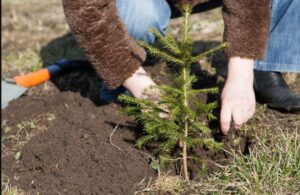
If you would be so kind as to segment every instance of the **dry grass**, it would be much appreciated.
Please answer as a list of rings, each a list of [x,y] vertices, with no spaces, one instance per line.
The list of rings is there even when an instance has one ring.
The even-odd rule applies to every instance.
[[[184,181],[181,177],[177,176],[168,176],[167,174],[161,176],[157,179],[151,183],[151,180],[149,184],[143,189],[139,191],[135,192],[135,195],[139,195],[158,194],[163,194],[174,195],[179,194],[185,191],[189,182]]]
[[[300,192],[300,142],[299,135],[296,130],[288,136],[283,132],[279,130],[278,134],[271,138],[269,143],[264,143],[264,140],[259,137],[256,137],[256,144],[247,157],[233,151],[229,152],[233,159],[232,163],[225,167],[223,171],[212,175],[208,179],[201,182],[197,188],[203,192],[203,186],[206,186],[207,192],[217,192],[220,194],[230,194],[234,193],[243,194],[295,194]]]
[[[178,177],[163,176],[145,187],[137,193],[142,195],[155,194],[229,194],[276,194],[280,195],[293,194],[300,194],[300,116],[296,115],[290,115],[284,120],[291,120],[290,126],[285,126],[287,125],[272,113],[273,112],[261,107],[252,121],[241,130],[243,131],[252,132],[253,140],[253,144],[249,151],[249,154],[244,155],[232,149],[226,151],[232,158],[230,164],[223,166],[220,171],[213,173],[202,178],[200,182],[185,181]],[[273,121],[273,123],[262,123],[265,121]]]
[[[21,190],[19,189],[15,186],[11,186],[11,185],[8,178],[4,175],[1,175],[1,183],[2,189],[1,194],[4,195],[25,195],[25,193]]]

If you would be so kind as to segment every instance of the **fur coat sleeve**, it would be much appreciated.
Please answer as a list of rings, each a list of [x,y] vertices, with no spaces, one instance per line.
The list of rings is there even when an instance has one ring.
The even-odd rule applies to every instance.
[[[127,33],[126,28],[118,15],[115,0],[62,0],[65,14],[68,23],[78,43],[85,53],[88,59],[93,65],[96,71],[103,79],[106,84],[109,88],[114,88],[119,86],[136,71],[145,59],[146,55],[145,51],[135,43],[132,37]],[[262,58],[265,50],[268,33],[268,26],[270,14],[269,0],[224,0],[223,14],[225,25],[224,37],[225,41],[229,42],[231,46],[227,50],[228,56],[238,56],[248,58]],[[204,0],[192,0],[194,5]]]
[[[230,43],[230,47],[226,51],[229,57],[236,56],[245,58],[258,59],[263,59],[264,57],[267,41],[269,28],[270,14],[270,5],[269,0],[224,0],[223,15],[225,27],[224,32],[224,40],[229,43]]]
[[[136,44],[132,37],[127,32],[126,28],[119,18],[115,2],[114,0],[63,0],[63,6],[67,21],[77,41],[88,59],[109,88],[114,88],[119,86],[136,71],[146,58],[146,54],[144,50]]]

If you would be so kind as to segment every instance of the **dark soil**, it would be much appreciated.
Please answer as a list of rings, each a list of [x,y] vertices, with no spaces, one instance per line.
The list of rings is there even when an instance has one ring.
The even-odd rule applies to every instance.
[[[47,129],[33,136],[28,143],[25,144],[21,152],[21,157],[20,161],[16,162],[13,156],[3,156],[3,172],[12,178],[16,175],[18,181],[12,181],[20,188],[27,192],[46,194],[132,194],[135,190],[135,184],[146,178],[154,176],[154,172],[149,168],[147,162],[136,150],[132,149],[132,143],[135,137],[133,131],[134,125],[128,126],[125,119],[117,114],[115,105],[96,107],[89,99],[81,97],[78,93],[68,92],[59,93],[58,92],[51,95],[44,94],[34,98],[30,96],[23,97],[11,104],[3,113],[3,119],[8,121],[9,125],[14,128],[23,121],[27,121],[35,118],[42,113],[51,113],[55,115],[55,119],[50,122],[46,120],[38,122],[38,126],[46,126]],[[114,147],[109,141],[109,136],[117,122],[124,125],[118,128],[112,139],[113,143],[122,149],[120,150]]]
[[[136,184],[143,180],[155,176],[155,172],[149,168],[147,161],[133,146],[138,125],[118,114],[116,104],[97,106],[95,104],[96,99],[93,95],[96,82],[91,85],[91,81],[97,81],[94,76],[88,77],[93,73],[89,72],[81,73],[76,72],[55,81],[58,88],[49,82],[46,91],[44,85],[36,89],[30,90],[28,94],[13,102],[2,112],[3,116],[2,121],[6,121],[5,126],[9,127],[10,131],[2,136],[16,135],[23,125],[23,129],[19,134],[18,141],[12,139],[4,143],[3,148],[2,170],[10,179],[11,184],[27,192],[45,194],[132,194],[136,189]],[[15,154],[19,148],[21,152],[20,161],[15,161]],[[120,124],[109,141],[109,137],[118,122]],[[74,83],[66,83],[64,87],[59,86],[63,80]],[[26,125],[29,121],[34,123],[34,127]],[[80,90],[75,87],[81,84],[85,83]],[[59,92],[58,87],[64,90]],[[81,80],[76,76],[80,75]],[[72,89],[67,87],[72,85]],[[12,150],[15,146],[16,150]]]
[[[28,193],[57,194],[133,194],[142,180],[148,181],[150,177],[156,177],[156,172],[149,167],[149,159],[134,148],[134,144],[141,131],[138,124],[121,115],[117,111],[120,106],[114,103],[103,105],[99,99],[99,89],[102,83],[92,70],[88,69],[84,71],[76,71],[65,75],[29,91],[26,95],[12,102],[7,108],[3,110],[2,127],[6,128],[3,136],[9,138],[2,145],[3,152],[2,159],[2,171],[9,179],[11,184]],[[202,148],[195,148],[192,152],[201,159],[208,160],[208,171],[212,171],[217,168],[211,161],[223,162],[227,157],[222,153],[214,154]],[[166,82],[166,78],[157,76],[164,71],[165,64],[147,67],[148,71],[158,83]],[[191,177],[198,178],[199,166],[191,162]],[[217,139],[230,143],[230,139],[223,139],[218,132],[218,125],[213,124]],[[242,141],[238,146],[240,150],[245,151],[247,138],[242,137]],[[202,73],[202,79],[213,83],[213,78]],[[178,167],[171,168],[173,173],[179,172]],[[202,97],[205,102],[207,97]],[[231,134],[236,137],[236,132]],[[151,150],[146,152],[151,154]],[[113,131],[117,124],[117,128]]]

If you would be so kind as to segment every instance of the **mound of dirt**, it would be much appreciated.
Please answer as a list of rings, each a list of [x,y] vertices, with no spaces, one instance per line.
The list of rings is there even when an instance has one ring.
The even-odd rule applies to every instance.
[[[90,99],[82,97],[79,93],[69,92],[61,92],[52,89],[50,93],[43,93],[39,95],[27,96],[21,98],[11,103],[8,108],[3,111],[3,120],[6,120],[11,129],[11,135],[20,130],[20,124],[26,124],[27,121],[31,121],[35,127],[24,127],[27,135],[31,135],[21,151],[21,157],[17,163],[12,155],[3,155],[3,172],[11,178],[16,178],[11,183],[16,185],[21,189],[27,192],[45,194],[132,194],[136,190],[135,184],[146,178],[154,176],[154,172],[149,167],[145,159],[133,147],[133,143],[135,138],[136,124],[128,125],[126,119],[117,113],[116,105],[112,104],[105,106],[97,107]],[[117,123],[119,124],[110,140],[109,137]]]

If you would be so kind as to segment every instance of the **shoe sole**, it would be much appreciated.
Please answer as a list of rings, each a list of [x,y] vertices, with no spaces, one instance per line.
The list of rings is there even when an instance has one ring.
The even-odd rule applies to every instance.
[[[282,107],[270,104],[267,103],[266,105],[270,108],[283,112],[292,113],[296,113],[300,112],[300,107]]]

